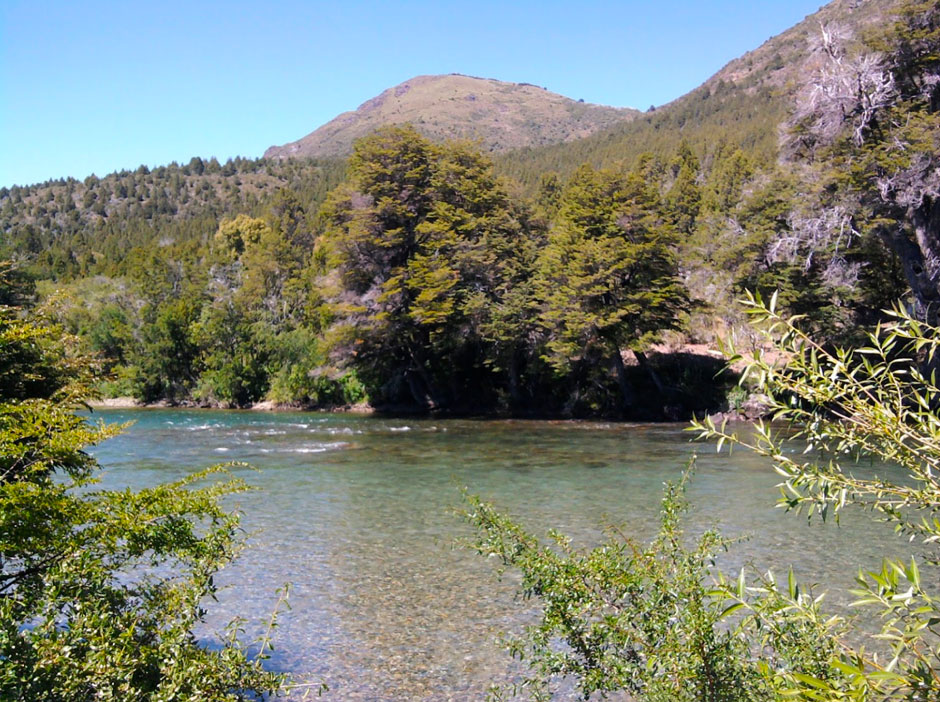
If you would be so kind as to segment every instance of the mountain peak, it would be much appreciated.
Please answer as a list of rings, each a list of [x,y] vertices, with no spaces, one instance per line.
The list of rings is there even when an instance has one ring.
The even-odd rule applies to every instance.
[[[263,156],[270,158],[342,156],[351,151],[353,141],[384,125],[410,123],[420,132],[435,140],[458,138],[478,139],[486,150],[499,151],[564,142],[582,138],[614,124],[632,119],[639,114],[637,110],[596,105],[568,98],[529,83],[514,83],[453,73],[445,75],[420,75],[388,89],[361,104],[356,110],[344,113],[297,141],[281,146],[271,146]]]

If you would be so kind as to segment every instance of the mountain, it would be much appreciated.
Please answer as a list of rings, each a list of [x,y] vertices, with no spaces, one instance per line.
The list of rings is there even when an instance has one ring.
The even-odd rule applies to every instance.
[[[739,147],[757,162],[765,165],[776,160],[780,126],[787,116],[794,97],[806,84],[822,58],[818,50],[821,25],[833,25],[857,37],[869,30],[890,21],[892,12],[901,4],[900,0],[834,0],[797,24],[730,62],[696,89],[635,119],[610,126],[580,140],[525,148],[497,157],[497,164],[503,173],[532,187],[545,171],[555,171],[562,175],[572,173],[582,162],[598,166],[633,163],[643,152],[669,158],[684,140],[702,157],[724,144]]]
[[[702,85],[709,88],[723,81],[749,89],[765,87],[788,93],[802,85],[806,79],[819,65],[821,54],[814,50],[820,46],[820,31],[823,26],[837,26],[857,37],[876,25],[882,25],[889,20],[893,10],[900,6],[900,0],[833,0],[799,23],[766,41],[759,47],[731,61]]]
[[[354,111],[342,114],[301,139],[283,146],[273,146],[264,153],[265,158],[342,156],[351,152],[353,141],[384,125],[410,123],[426,136],[436,140],[459,138],[479,139],[486,150],[500,151],[565,142],[581,139],[612,125],[629,121],[640,114],[637,110],[594,105],[570,99],[528,83],[512,83],[457,74],[419,76],[391,88],[364,103]]]

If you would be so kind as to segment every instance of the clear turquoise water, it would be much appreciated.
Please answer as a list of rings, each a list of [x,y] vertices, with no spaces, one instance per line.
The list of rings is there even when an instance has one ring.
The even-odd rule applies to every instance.
[[[237,497],[250,547],[220,578],[225,587],[211,609],[205,636],[208,640],[236,615],[247,617],[246,636],[252,638],[275,605],[279,585],[292,583],[291,609],[282,616],[271,665],[303,681],[329,684],[328,700],[481,700],[489,684],[510,681],[516,671],[498,643],[499,633],[518,629],[532,613],[531,604],[515,600],[512,576],[498,580],[492,563],[455,544],[469,532],[453,511],[460,506],[459,486],[493,501],[537,534],[555,526],[586,545],[598,542],[606,525],[615,524],[642,539],[652,535],[663,481],[677,478],[688,459],[698,451],[697,471],[689,493],[695,505],[689,531],[717,525],[729,536],[751,535],[728,554],[721,566],[734,570],[746,562],[782,570],[792,563],[800,579],[837,590],[850,586],[859,567],[876,567],[883,555],[904,556],[913,548],[862,516],[843,520],[842,526],[814,524],[774,509],[776,476],[763,461],[742,451],[716,455],[712,446],[691,444],[683,425],[643,426],[601,423],[387,419],[342,415],[161,410],[95,411],[107,421],[136,422],[122,435],[96,448],[106,487],[141,487],[175,479],[207,465],[234,460],[249,462],[261,470],[235,469],[258,490]]]

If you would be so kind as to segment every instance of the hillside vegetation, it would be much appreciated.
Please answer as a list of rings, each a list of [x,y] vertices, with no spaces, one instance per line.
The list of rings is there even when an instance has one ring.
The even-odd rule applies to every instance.
[[[898,4],[899,0],[834,0],[798,24],[731,62],[693,91],[666,105],[654,108],[634,120],[613,125],[585,138],[573,142],[523,148],[495,158],[499,171],[523,183],[531,190],[545,171],[554,171],[566,176],[584,162],[599,167],[620,164],[630,168],[642,154],[650,153],[662,158],[674,153],[682,141],[686,142],[707,166],[712,154],[728,146],[739,147],[761,166],[771,165],[777,159],[780,127],[792,106],[795,95],[820,66],[819,41],[821,26],[829,24],[841,27],[858,37],[878,27]]]
[[[49,181],[35,185],[0,188],[0,257],[25,261],[33,274],[39,278],[61,280],[94,274],[112,274],[123,270],[123,262],[134,251],[190,242],[202,243],[217,228],[220,218],[241,213],[261,213],[278,190],[286,188],[314,209],[342,179],[345,165],[339,160],[309,161],[249,159],[236,158],[221,165],[215,158],[207,160],[195,157],[183,166],[176,163],[150,170],[144,165],[133,171],[119,171],[100,178],[92,174],[81,181],[72,178]]]

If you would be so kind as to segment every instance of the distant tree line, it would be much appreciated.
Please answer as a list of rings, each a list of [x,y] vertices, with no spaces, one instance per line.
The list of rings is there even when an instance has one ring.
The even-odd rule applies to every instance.
[[[220,164],[218,160],[195,157],[183,166],[175,163],[150,169],[143,165],[133,171],[119,171],[100,178],[92,174],[82,181],[71,178],[53,180],[35,185],[0,188],[0,231],[5,233],[0,245],[1,258],[25,260],[35,277],[62,281],[94,275],[122,275],[124,261],[131,250],[195,240],[214,230],[221,218],[240,213],[261,213],[279,189],[289,188],[306,203],[318,204],[343,178],[344,164],[338,160],[310,161],[273,160],[236,158]]]

